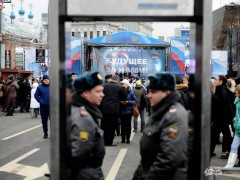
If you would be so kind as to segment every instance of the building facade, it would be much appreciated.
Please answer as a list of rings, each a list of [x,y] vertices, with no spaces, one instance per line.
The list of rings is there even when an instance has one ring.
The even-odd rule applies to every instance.
[[[152,23],[148,22],[108,22],[100,21],[98,22],[73,22],[71,26],[72,37],[73,36],[83,37],[85,39],[90,39],[115,33],[117,32],[126,30],[140,33],[141,34],[148,36],[152,36],[152,30],[153,32]]]
[[[214,11],[213,12],[213,41],[212,45],[213,45],[212,49],[215,50],[227,50],[228,52],[228,74],[231,76],[236,76],[240,69],[239,68],[240,55],[239,51],[240,45],[240,4],[231,3],[229,4],[224,6]]]
[[[6,80],[7,77],[12,76],[15,78],[26,76],[32,76],[34,69],[25,71],[25,67],[26,64],[25,59],[25,51],[33,49],[48,49],[48,44],[44,40],[44,42],[40,40],[40,34],[44,29],[40,26],[33,24],[32,21],[33,16],[32,13],[29,13],[29,22],[25,21],[22,18],[16,19],[14,13],[13,15],[13,11],[10,16],[3,13],[2,14],[5,20],[1,25],[2,26],[1,33],[2,37],[1,42],[1,50],[0,57],[1,55],[0,68],[0,77]]]

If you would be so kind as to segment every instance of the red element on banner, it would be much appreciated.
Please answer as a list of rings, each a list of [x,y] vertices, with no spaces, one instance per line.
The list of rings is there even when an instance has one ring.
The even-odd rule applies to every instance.
[[[178,66],[182,73],[186,72],[185,71],[185,65],[182,61],[177,54],[173,53],[171,53],[171,57],[178,65]]]
[[[75,54],[74,55],[71,60],[72,62],[72,67],[73,65],[74,64],[76,60],[80,60],[80,52],[79,52]]]

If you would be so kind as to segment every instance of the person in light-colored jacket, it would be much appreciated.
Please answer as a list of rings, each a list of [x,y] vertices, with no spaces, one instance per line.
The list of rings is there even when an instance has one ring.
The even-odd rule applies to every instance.
[[[35,79],[34,83],[32,84],[31,95],[30,105],[31,111],[31,115],[32,119],[33,117],[37,118],[38,116],[40,104],[39,103],[35,98],[34,95],[39,84],[38,83],[38,79]]]

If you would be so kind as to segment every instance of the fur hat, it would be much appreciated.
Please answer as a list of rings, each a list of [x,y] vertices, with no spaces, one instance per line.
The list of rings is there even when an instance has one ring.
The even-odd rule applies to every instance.
[[[80,94],[86,90],[89,90],[93,88],[98,85],[103,84],[103,79],[101,75],[97,72],[96,71],[94,72],[88,72],[81,75],[74,79],[76,80],[73,81],[73,85],[77,93]]]
[[[146,83],[148,89],[152,89],[165,90],[175,90],[176,86],[176,83],[175,76],[170,73],[156,73],[149,75],[147,80]]]

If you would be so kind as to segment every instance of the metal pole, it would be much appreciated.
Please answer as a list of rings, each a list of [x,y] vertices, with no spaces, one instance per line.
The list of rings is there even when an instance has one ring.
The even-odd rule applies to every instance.
[[[210,101],[211,101],[210,94],[210,89],[209,85],[210,77],[210,57],[212,46],[212,11],[211,13],[212,5],[212,1],[206,0],[195,0],[194,8],[196,19],[196,23],[191,23],[191,31],[192,35],[196,38],[194,44],[196,45],[191,51],[190,57],[196,60],[195,86],[195,100],[194,123],[194,145],[193,152],[194,170],[195,171],[191,172],[195,180],[204,180],[209,178],[204,175],[204,171],[209,167],[210,157]],[[209,89],[209,93],[205,91]]]
[[[2,36],[2,13],[3,5],[3,1],[1,0],[0,1],[2,4],[2,9],[0,11],[0,33]],[[1,64],[2,60],[2,42],[0,42],[0,69],[2,66]],[[2,39],[3,41],[3,36]]]
[[[60,66],[58,61],[59,59],[59,46],[58,48],[59,40],[59,18],[58,20],[59,11],[58,6],[59,8],[59,1],[57,0],[55,1],[50,1],[49,20],[51,26],[50,27],[50,37],[51,39],[49,48],[51,51],[51,66],[49,72],[50,72],[50,78],[52,79],[50,87],[50,95],[51,99],[50,103],[51,125],[51,149],[50,147],[51,153],[50,172],[52,180],[60,180],[60,150],[59,143],[60,145],[59,139],[60,141],[59,135],[60,137],[59,124],[59,109],[58,105],[60,104],[59,93],[59,89],[60,85],[59,80],[59,66]]]

